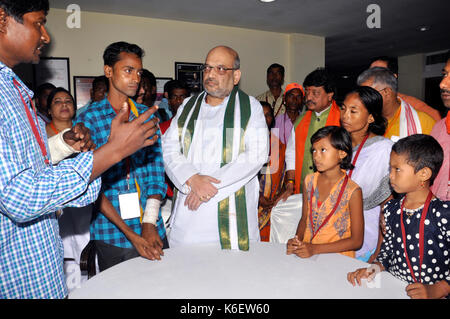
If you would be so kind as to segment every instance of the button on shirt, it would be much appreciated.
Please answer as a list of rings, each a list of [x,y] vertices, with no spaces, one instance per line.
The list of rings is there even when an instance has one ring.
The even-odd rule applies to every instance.
[[[0,231],[0,298],[64,298],[67,294],[67,288],[64,281],[63,264],[63,248],[57,220],[54,212],[67,206],[79,207],[86,206],[97,198],[101,184],[100,178],[89,183],[94,158],[92,152],[81,153],[76,158],[64,160],[54,166],[46,165],[41,150],[33,133],[19,93],[13,83],[14,77],[21,86],[21,94],[29,108],[30,102],[28,96],[32,99],[33,93],[20,80],[9,67],[0,62]],[[44,121],[37,117],[30,106],[33,120],[37,122],[48,153],[47,140]]]
[[[160,194],[163,199],[167,188],[165,182],[164,167],[162,158],[161,139],[160,137],[154,145],[141,149],[129,157],[129,161],[125,159],[118,163],[102,174],[102,187],[101,192],[105,194],[116,210],[120,215],[119,200],[119,194],[131,193],[137,192],[135,181],[136,180],[140,188],[140,205],[144,210],[148,196]],[[110,134],[111,122],[114,118],[117,115],[106,97],[102,100],[91,104],[88,109],[77,117],[76,122],[83,122],[86,127],[90,129],[92,141],[99,147],[106,143]],[[94,220],[92,221],[90,231],[92,240],[100,240],[108,244],[123,248],[133,248],[132,244],[120,230],[112,223],[99,211],[93,210]],[[123,220],[133,231],[140,235],[141,229],[140,217]],[[160,209],[157,225],[159,235],[163,240],[166,236],[164,224]],[[144,105],[135,103],[139,115],[149,109]],[[127,181],[128,163],[129,162],[130,179]],[[130,120],[135,118],[132,112],[130,112]],[[157,134],[161,136],[159,129]]]

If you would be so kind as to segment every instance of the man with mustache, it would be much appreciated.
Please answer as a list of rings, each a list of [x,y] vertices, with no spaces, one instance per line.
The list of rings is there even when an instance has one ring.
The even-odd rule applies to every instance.
[[[68,142],[65,134],[69,132],[72,147],[82,152],[76,158],[64,159],[57,164],[52,165],[55,159],[49,155],[49,145],[45,131],[45,123],[36,114],[36,108],[32,102],[33,92],[29,90],[13,71],[13,67],[21,63],[38,63],[43,47],[51,41],[45,26],[49,5],[48,0],[0,0],[0,230],[0,299],[9,298],[64,298],[67,294],[67,287],[64,280],[62,243],[58,233],[58,224],[55,212],[67,206],[80,207],[92,203],[97,197],[102,183],[98,177],[112,166],[141,148],[156,143],[156,121],[152,120],[144,123],[156,110],[152,109],[135,121],[127,123],[125,118],[128,107],[123,105],[114,119],[107,143],[93,151],[94,145],[88,140],[83,139],[88,136],[88,131],[83,131],[86,136],[80,135],[72,130],[58,136]]]
[[[444,160],[441,168],[431,188],[432,192],[439,198],[444,201],[450,200],[450,126],[450,112],[447,112],[447,117],[436,123],[432,130],[430,135],[434,137],[441,145],[444,151]],[[442,72],[442,79],[440,83],[441,98],[445,106],[450,110],[450,51],[448,51],[446,57],[446,63]]]
[[[319,129],[325,126],[335,125],[339,126],[340,113],[339,108],[334,99],[336,92],[336,86],[332,75],[325,68],[319,68],[307,75],[303,83],[307,111],[296,120],[286,147],[286,174],[285,179],[286,185],[286,189],[280,199],[285,201],[293,194],[300,194],[297,204],[301,205],[301,195],[304,178],[309,174],[313,172],[313,163],[310,151],[311,147],[310,137]]]
[[[283,96],[282,94],[283,90],[282,86],[284,82],[285,68],[281,65],[277,63],[274,63],[268,67],[267,72],[267,76],[266,80],[269,90],[261,94],[256,97],[257,100],[266,102],[270,104],[273,110],[275,117],[280,114],[285,113],[285,107],[283,103]]]
[[[165,196],[166,189],[160,139],[150,147],[144,148],[114,166],[102,175],[102,190],[99,197],[99,207],[93,211],[94,218],[91,223],[91,238],[95,243],[100,271],[104,270],[126,260],[140,256],[153,260],[160,259],[163,254],[163,249],[168,247],[164,224],[161,217],[160,206],[161,199]],[[108,95],[100,101],[94,103],[75,120],[82,122],[90,129],[93,140],[99,147],[107,142],[111,127],[111,123],[123,103],[130,104],[129,120],[139,117],[149,106],[137,103],[130,98],[136,95],[143,71],[142,60],[144,53],[139,46],[125,42],[117,42],[109,45],[105,50],[103,55],[104,63],[104,72],[109,81],[109,88]]]
[[[170,219],[171,229],[169,239],[170,247],[200,243],[220,243],[222,249],[232,249],[249,250],[249,241],[259,241],[258,214],[259,184],[257,174],[268,158],[268,130],[261,105],[255,98],[250,97],[237,87],[241,77],[239,54],[234,50],[225,46],[219,46],[210,50],[202,67],[204,91],[184,101],[163,137],[163,155],[166,172],[177,190],[173,213]]]

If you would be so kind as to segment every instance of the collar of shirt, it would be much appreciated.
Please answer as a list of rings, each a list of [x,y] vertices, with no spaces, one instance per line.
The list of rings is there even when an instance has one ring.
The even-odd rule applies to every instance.
[[[13,79],[16,79],[19,84],[20,84],[21,88],[21,94],[23,94],[25,100],[27,100],[27,95],[29,95],[32,99],[34,95],[34,92],[27,87],[23,82],[14,72],[14,71],[2,62],[0,60],[0,74],[5,77],[5,80],[9,80],[11,81],[11,85],[13,85]]]
[[[330,109],[332,104],[331,103],[328,107],[320,112],[315,112],[316,116],[319,117],[328,110]]]
[[[275,100],[274,96],[271,91],[270,88],[266,93],[266,95],[267,97],[273,99],[271,100]],[[280,99],[282,100],[283,98],[284,93],[283,93],[285,89],[282,85],[281,89],[281,93],[279,97],[277,98]]]

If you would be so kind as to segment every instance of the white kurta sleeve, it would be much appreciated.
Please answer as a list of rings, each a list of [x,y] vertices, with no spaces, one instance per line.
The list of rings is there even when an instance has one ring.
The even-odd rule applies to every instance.
[[[178,109],[177,114],[173,119],[170,126],[162,138],[163,157],[165,170],[167,175],[177,189],[183,193],[187,193],[188,189],[185,184],[188,179],[199,172],[193,164],[189,162],[187,158],[181,153],[181,147],[179,142],[178,123],[177,125],[178,119],[188,99],[186,99],[184,104]]]
[[[251,114],[244,139],[245,145],[245,151],[238,155],[236,159],[222,167],[211,175],[221,181],[216,187],[220,190],[215,199],[219,201],[230,196],[232,194],[248,183],[251,179],[255,177],[264,164],[268,163],[269,141],[268,130],[261,105],[254,98],[250,97],[251,105]]]
[[[287,144],[285,154],[286,169],[287,171],[291,170],[295,170],[295,128],[293,127]]]

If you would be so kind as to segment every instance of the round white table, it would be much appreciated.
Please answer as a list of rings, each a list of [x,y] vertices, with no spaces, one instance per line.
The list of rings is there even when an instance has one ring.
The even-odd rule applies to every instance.
[[[389,299],[408,298],[405,292],[406,283],[397,279],[387,272],[379,273],[372,283],[354,287],[346,279],[347,273],[369,265],[361,261],[338,254],[324,254],[305,259],[292,255],[286,255],[286,246],[280,244],[250,242],[250,251],[222,250],[215,244],[208,244],[178,247],[165,250],[161,261],[152,261],[139,257],[126,261],[98,274],[70,293],[69,298],[145,298],[196,299],[254,299],[345,298],[366,298],[370,299],[383,298]]]

